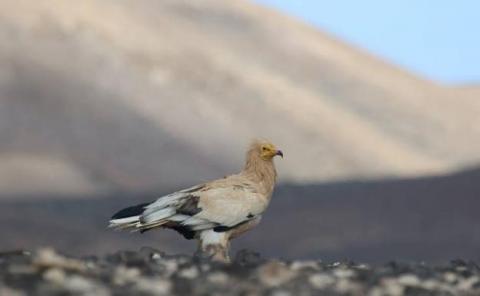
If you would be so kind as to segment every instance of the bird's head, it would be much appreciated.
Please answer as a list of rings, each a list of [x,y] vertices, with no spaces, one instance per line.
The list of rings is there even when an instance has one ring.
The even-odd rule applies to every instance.
[[[283,159],[283,153],[281,150],[277,149],[275,145],[268,141],[264,140],[255,140],[253,144],[252,143],[252,148],[259,154],[262,159],[266,160],[270,160],[274,158],[276,156],[281,156]]]

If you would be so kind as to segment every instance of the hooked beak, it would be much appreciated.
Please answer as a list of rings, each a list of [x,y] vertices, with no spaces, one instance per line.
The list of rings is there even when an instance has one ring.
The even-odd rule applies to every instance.
[[[283,152],[281,150],[277,150],[276,154],[275,155],[281,156],[283,159]]]

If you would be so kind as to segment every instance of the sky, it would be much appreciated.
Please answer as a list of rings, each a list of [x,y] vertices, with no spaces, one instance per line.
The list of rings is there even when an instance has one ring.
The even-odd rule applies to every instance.
[[[329,0],[254,0],[259,3],[273,7],[302,19],[352,44],[367,50],[420,76],[446,84],[476,84],[480,82],[480,0]]]

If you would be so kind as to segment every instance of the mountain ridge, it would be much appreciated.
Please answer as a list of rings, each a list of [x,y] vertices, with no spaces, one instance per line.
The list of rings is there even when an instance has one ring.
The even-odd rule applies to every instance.
[[[0,168],[0,183],[6,192],[36,192],[45,188],[32,185],[43,183],[52,191],[80,193],[126,190],[147,190],[169,185],[198,183],[237,171],[242,167],[244,150],[252,137],[269,137],[286,152],[285,160],[277,163],[281,181],[306,183],[356,178],[375,178],[383,176],[414,176],[450,172],[479,161],[478,151],[480,147],[477,112],[480,108],[473,95],[458,92],[414,76],[293,18],[248,2],[224,2],[212,0],[195,3],[187,1],[84,1],[74,4],[59,0],[50,0],[45,2],[7,1],[2,2],[0,38],[5,46],[0,49],[0,139],[0,159],[10,160],[9,170]],[[44,170],[49,177],[31,173],[19,156],[45,163]],[[12,170],[28,178],[12,184]],[[65,174],[50,164],[62,161]]]

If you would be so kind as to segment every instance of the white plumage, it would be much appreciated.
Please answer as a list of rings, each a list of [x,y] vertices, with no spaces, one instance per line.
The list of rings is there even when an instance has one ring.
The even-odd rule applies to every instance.
[[[158,227],[172,228],[188,239],[196,238],[200,240],[201,251],[206,253],[219,260],[228,261],[228,252],[229,240],[250,229],[259,223],[261,214],[265,211],[269,203],[276,179],[276,173],[272,157],[283,154],[273,145],[264,141],[257,141],[252,144],[247,154],[247,160],[244,170],[238,174],[233,175],[207,183],[195,186],[163,196],[152,202],[127,208],[115,214],[110,221],[111,227],[144,231]]]

